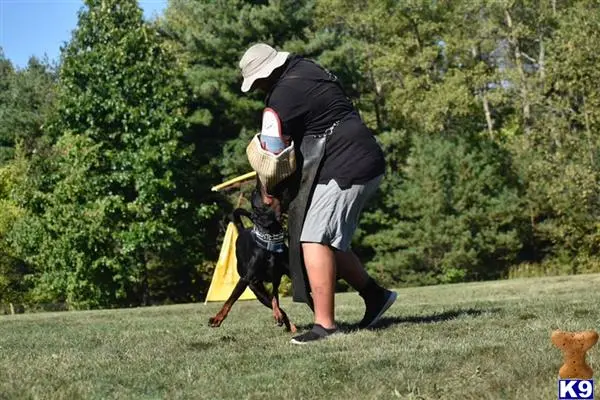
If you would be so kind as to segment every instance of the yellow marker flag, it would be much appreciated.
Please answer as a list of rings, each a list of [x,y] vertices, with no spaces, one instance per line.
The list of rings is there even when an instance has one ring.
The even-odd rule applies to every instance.
[[[240,278],[237,269],[237,261],[235,251],[235,243],[238,236],[237,228],[231,221],[227,227],[220,253],[210,286],[205,300],[205,304],[210,301],[226,301],[229,297]],[[247,287],[238,300],[252,300],[257,298],[253,292]]]

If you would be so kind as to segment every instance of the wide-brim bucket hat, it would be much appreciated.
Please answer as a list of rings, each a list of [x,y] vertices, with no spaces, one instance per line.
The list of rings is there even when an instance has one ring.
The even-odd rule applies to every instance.
[[[276,50],[272,47],[263,43],[259,43],[248,48],[240,60],[239,65],[243,78],[243,82],[241,88],[242,92],[248,92],[252,86],[254,82],[258,79],[266,78],[271,75],[274,70],[285,63],[290,53]]]

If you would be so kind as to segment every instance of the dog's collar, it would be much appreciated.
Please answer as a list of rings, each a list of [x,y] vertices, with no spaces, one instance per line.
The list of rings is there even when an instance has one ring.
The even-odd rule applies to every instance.
[[[283,231],[277,234],[273,235],[262,232],[254,226],[251,232],[257,244],[262,248],[268,251],[278,253],[282,253],[286,247],[284,242],[285,236]]]

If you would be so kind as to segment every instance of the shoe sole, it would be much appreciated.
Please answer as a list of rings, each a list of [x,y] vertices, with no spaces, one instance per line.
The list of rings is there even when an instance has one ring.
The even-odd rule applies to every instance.
[[[396,300],[397,298],[397,293],[392,291],[391,294],[382,308],[379,313],[365,328],[365,329],[372,328],[380,319],[383,315],[391,306]]]
[[[334,337],[342,335],[342,332],[338,331],[338,332],[333,333],[326,336],[318,340],[313,340],[304,342],[300,341],[298,341],[293,338],[290,341],[291,344],[300,345],[304,345],[326,341],[332,337]]]
[[[303,342],[295,340],[296,339],[291,339],[290,343],[292,344],[299,345],[306,345],[311,343],[312,342],[317,342],[321,340],[313,341]]]

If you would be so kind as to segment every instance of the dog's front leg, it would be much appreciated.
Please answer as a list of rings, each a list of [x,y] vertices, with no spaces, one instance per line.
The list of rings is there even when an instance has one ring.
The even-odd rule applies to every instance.
[[[276,321],[278,326],[285,325],[287,331],[293,332],[294,334],[297,330],[296,326],[292,323],[290,321],[287,315],[284,310],[279,307],[278,297],[273,296],[272,301],[273,315]]]
[[[249,283],[247,279],[241,278],[236,285],[232,293],[223,306],[219,312],[213,317],[209,318],[209,326],[214,327],[219,327],[230,311],[233,305],[239,298],[247,287]]]
[[[281,280],[281,275],[276,275],[273,279],[273,292],[272,303],[273,315],[279,326],[285,324],[286,330],[295,333],[297,330],[294,324],[291,323],[287,315],[284,310],[279,307],[279,287]]]
[[[287,316],[283,310],[279,308],[278,301],[275,297],[269,294],[266,289],[262,282],[251,282],[250,285],[251,290],[254,292],[260,302],[267,307],[273,309],[274,317],[276,314],[280,316],[278,322],[281,321],[285,324],[287,330],[294,332],[296,331],[296,327],[290,324]],[[275,289],[275,285],[274,284],[274,293],[279,289]],[[276,321],[279,318],[275,317]]]
[[[256,296],[260,303],[269,308],[272,308],[272,302],[271,297],[268,293],[263,283],[258,281],[251,281],[250,284],[250,288]]]
[[[271,301],[273,316],[279,326],[283,325],[284,319],[282,311],[279,307],[279,298],[278,300],[279,292],[279,287],[281,280],[281,276],[275,273],[273,277],[272,286],[272,297]]]

